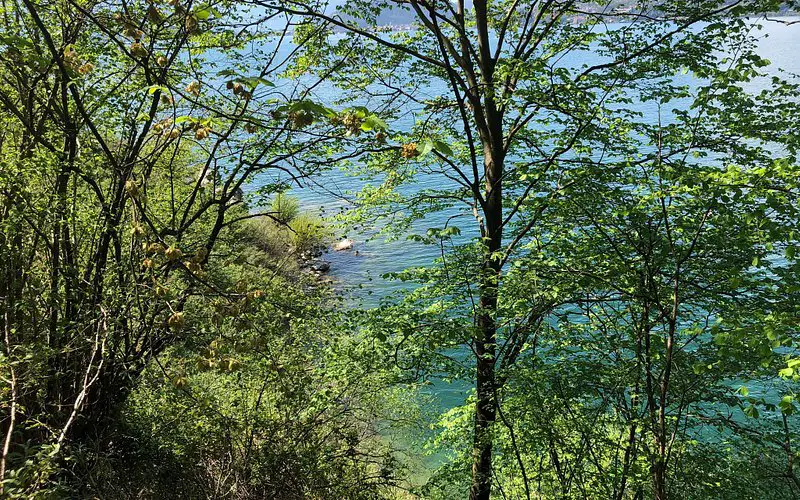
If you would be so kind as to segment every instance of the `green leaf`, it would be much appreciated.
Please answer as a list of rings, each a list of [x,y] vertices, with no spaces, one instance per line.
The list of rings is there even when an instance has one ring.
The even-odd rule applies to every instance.
[[[207,8],[201,7],[194,11],[194,15],[200,20],[205,20],[209,18],[211,14],[211,10],[206,7]]]
[[[795,408],[793,402],[793,396],[789,395],[785,395],[778,404],[778,406],[781,410],[784,415],[793,415]]]
[[[33,49],[35,46],[31,40],[14,35],[9,35],[7,36],[0,36],[0,40],[5,44],[18,49]]]
[[[384,130],[388,129],[388,125],[381,119],[377,115],[372,114],[367,117],[362,124],[361,128],[363,131],[380,130]]]
[[[304,111],[312,113],[318,115],[330,116],[335,114],[332,110],[324,106],[309,100],[303,100],[294,102],[290,105],[289,109],[293,111]]]
[[[754,405],[750,405],[743,410],[745,415],[751,418],[757,419],[759,418],[759,414],[758,410]]]
[[[452,150],[449,145],[436,139],[433,143],[434,149],[439,152],[446,156],[451,156],[454,154]]]
[[[456,226],[451,226],[441,231],[440,235],[443,236],[453,236],[460,235],[461,233],[460,229]]]
[[[419,157],[422,157],[433,151],[434,147],[433,142],[429,140],[425,140],[427,141],[423,142],[418,152],[419,152]]]

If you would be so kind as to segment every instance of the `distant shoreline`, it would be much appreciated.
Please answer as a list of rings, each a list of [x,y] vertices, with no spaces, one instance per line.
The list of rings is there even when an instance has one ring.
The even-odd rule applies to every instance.
[[[380,32],[399,32],[412,31],[416,29],[416,25],[412,24],[381,24],[376,27],[381,28]],[[768,13],[755,19],[762,19],[766,21],[775,20],[786,18],[800,18],[800,12],[777,12],[773,13]],[[580,24],[586,21],[590,14],[578,15],[569,16],[564,19],[565,23],[576,25]],[[615,17],[609,13],[608,20],[611,22],[623,22],[629,19],[624,16]],[[337,27],[332,30],[336,33],[342,33],[347,31],[345,28]]]

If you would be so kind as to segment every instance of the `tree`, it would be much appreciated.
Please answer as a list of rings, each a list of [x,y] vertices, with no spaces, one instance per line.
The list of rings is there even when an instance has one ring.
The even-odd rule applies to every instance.
[[[567,300],[560,281],[533,281],[535,285],[515,288],[515,269],[557,232],[581,231],[583,225],[566,215],[555,229],[546,223],[557,205],[573,201],[574,189],[594,188],[593,175],[638,167],[634,155],[660,147],[660,140],[633,107],[637,103],[656,103],[672,90],[679,96],[695,96],[696,89],[687,89],[670,78],[686,69],[702,79],[716,76],[713,70],[729,62],[741,72],[727,75],[725,81],[749,78],[750,67],[761,63],[753,54],[748,25],[741,16],[779,10],[777,2],[644,2],[629,6],[616,3],[585,4],[569,1],[517,2],[458,1],[350,2],[336,10],[323,2],[273,2],[259,0],[257,4],[306,20],[305,28],[345,32],[343,37],[319,38],[305,67],[318,69],[356,97],[379,103],[387,118],[395,118],[394,151],[371,154],[370,164],[380,175],[382,186],[367,188],[358,199],[363,209],[355,215],[386,215],[399,230],[412,227],[414,221],[440,213],[439,226],[416,238],[441,246],[440,268],[411,270],[397,276],[424,285],[408,293],[405,306],[387,307],[375,334],[412,358],[412,366],[431,374],[431,363],[457,345],[468,346],[474,368],[466,370],[476,386],[473,409],[470,498],[485,499],[491,495],[493,454],[498,416],[502,416],[501,398],[514,365],[531,351],[531,343]],[[678,320],[676,308],[667,314],[667,358],[659,403],[652,401],[647,406],[654,414],[651,430],[658,449],[650,466],[655,498],[666,498],[667,390]],[[722,143],[687,140],[657,160],[665,163],[686,154],[728,150],[742,133],[713,137]],[[392,33],[376,25],[379,14],[389,8],[408,11],[414,19],[414,30]],[[437,175],[438,187],[413,191],[400,188],[426,174]],[[718,99],[741,110],[741,95],[729,90]],[[522,456],[516,453],[526,496],[531,494]],[[465,361],[457,354],[445,368],[450,374]],[[704,233],[706,219],[692,214],[694,229]],[[462,231],[459,217],[474,219],[469,231]],[[700,118],[712,100],[699,97]],[[400,119],[411,108],[414,123]],[[636,226],[623,226],[620,232],[639,231]],[[512,425],[501,419],[514,440]],[[689,109],[679,107],[678,118]]]
[[[67,444],[102,440],[142,373],[165,350],[187,341],[202,325],[194,321],[208,304],[198,297],[238,302],[253,290],[225,289],[213,279],[218,240],[248,219],[271,212],[250,213],[242,190],[258,174],[264,184],[254,195],[266,195],[285,189],[286,184],[311,174],[294,169],[294,161],[327,140],[333,125],[317,120],[325,110],[305,110],[304,88],[296,83],[278,88],[271,82],[290,59],[288,26],[278,21],[267,31],[247,30],[247,12],[235,4],[204,5],[172,1],[168,7],[147,2],[24,2],[2,6],[0,109],[4,127],[0,139],[0,323],[3,333],[3,429],[0,492],[26,495],[47,483]],[[244,51],[259,55],[257,68],[246,63]]]

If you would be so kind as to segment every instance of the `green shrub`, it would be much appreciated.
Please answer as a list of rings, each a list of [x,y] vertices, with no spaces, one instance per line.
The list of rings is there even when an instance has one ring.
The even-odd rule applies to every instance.
[[[272,203],[271,210],[275,218],[282,223],[287,224],[291,223],[296,218],[300,212],[300,203],[297,198],[283,193],[278,193],[274,198]]]
[[[292,231],[292,242],[294,247],[299,251],[313,250],[316,247],[324,246],[333,235],[321,217],[307,213],[302,213],[296,217],[289,225]]]

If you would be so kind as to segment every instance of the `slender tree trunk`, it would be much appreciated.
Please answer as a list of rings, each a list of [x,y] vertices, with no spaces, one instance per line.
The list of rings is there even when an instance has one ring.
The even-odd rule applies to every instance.
[[[666,463],[659,457],[652,466],[651,471],[654,483],[654,490],[655,500],[667,500],[666,481]]]
[[[496,339],[497,327],[496,320],[498,289],[501,267],[500,259],[495,256],[502,246],[502,220],[503,214],[501,180],[503,166],[502,155],[496,147],[485,145],[486,189],[486,202],[484,212],[484,229],[485,247],[482,262],[479,305],[475,343],[476,361],[476,401],[474,423],[474,434],[471,495],[471,500],[486,500],[490,498],[492,482],[492,426],[496,419],[495,380],[496,356]]]
[[[49,359],[50,370],[47,393],[44,403],[51,415],[58,415],[71,388],[71,382],[65,374],[69,373],[71,357],[60,351],[68,341],[68,322],[75,319],[62,314],[62,310],[66,311],[69,299],[66,293],[69,287],[65,279],[62,286],[62,276],[67,276],[69,272],[69,262],[65,255],[67,248],[65,243],[68,238],[68,209],[67,194],[71,172],[76,152],[76,133],[69,111],[68,86],[70,82],[64,74],[60,83],[61,104],[63,115],[64,137],[63,154],[55,187],[56,195],[52,239],[52,253],[51,258],[49,330],[48,345],[55,354]]]
[[[658,455],[651,469],[654,485],[655,500],[664,500],[668,499],[667,488],[667,464],[669,453],[669,441],[666,414],[668,402],[668,394],[673,366],[675,338],[680,304],[679,297],[680,271],[680,265],[677,265],[674,277],[673,294],[667,336],[665,340],[665,348],[664,373],[660,385],[657,440],[658,448]]]
[[[496,410],[494,397],[495,369],[495,324],[491,314],[487,312],[481,312],[478,319],[478,328],[481,339],[475,341],[475,347],[478,358],[477,363],[476,386],[477,397],[475,409],[474,424],[474,436],[471,499],[476,500],[489,500],[491,489],[492,461],[492,444],[491,427],[496,418]],[[492,310],[496,307],[496,297],[486,293],[480,300],[480,308]]]
[[[475,352],[477,357],[476,368],[476,402],[474,424],[472,478],[470,496],[471,500],[488,500],[491,494],[492,480],[492,427],[496,419],[496,384],[495,380],[498,288],[502,264],[496,253],[500,251],[502,244],[503,219],[502,180],[504,164],[503,119],[494,99],[494,74],[495,64],[490,51],[488,4],[487,0],[475,0],[473,4],[475,15],[478,44],[478,61],[483,89],[483,110],[475,108],[474,113],[480,136],[484,155],[485,193],[483,212],[484,217],[481,234],[485,246],[481,264],[479,309],[476,320]]]

